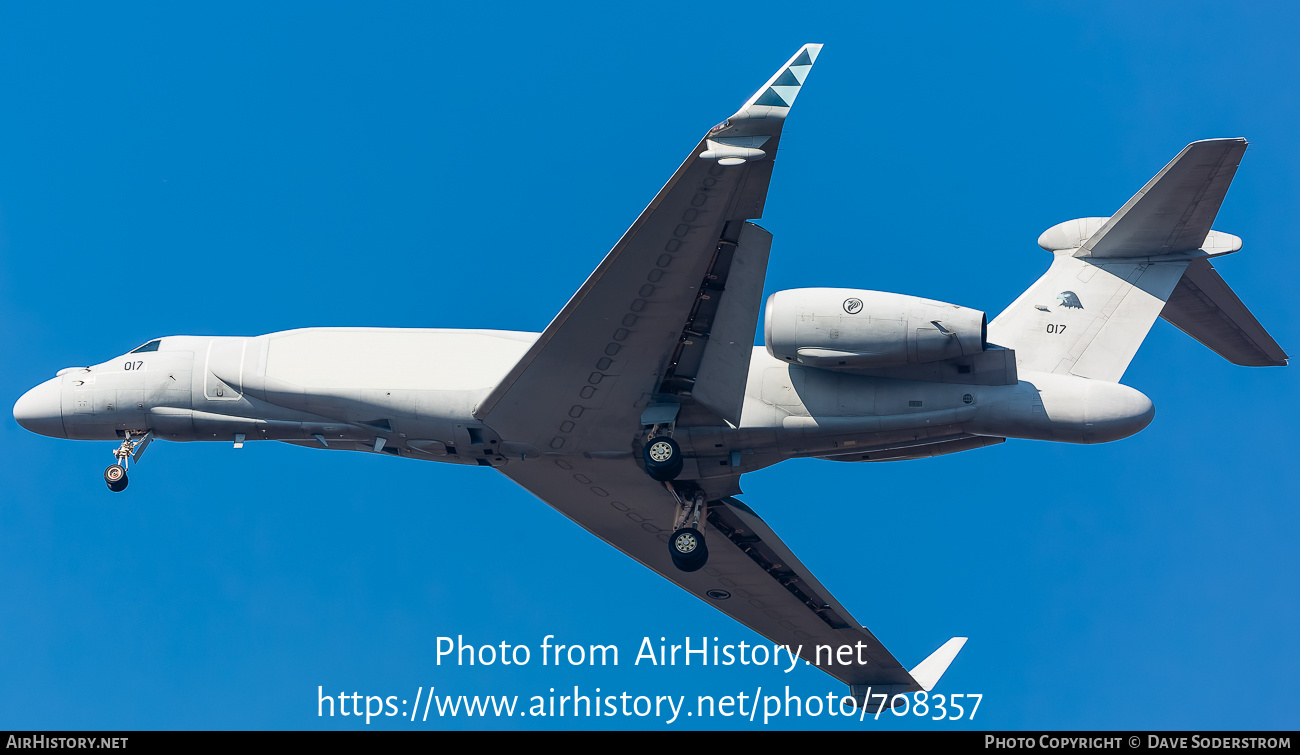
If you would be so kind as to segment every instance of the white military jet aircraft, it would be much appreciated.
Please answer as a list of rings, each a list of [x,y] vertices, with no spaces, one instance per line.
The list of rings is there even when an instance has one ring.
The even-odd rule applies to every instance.
[[[96,366],[64,369],[17,400],[13,415],[25,429],[57,438],[121,441],[104,479],[114,492],[127,487],[127,470],[153,439],[233,442],[264,440],[495,468],[598,537],[776,643],[804,647],[803,658],[850,685],[853,698],[878,709],[877,697],[932,688],[966,640],[954,638],[909,672],[824,588],[755,512],[736,499],[742,474],[797,456],[853,462],[916,459],[978,448],[1017,438],[1100,444],[1133,435],[1153,420],[1153,405],[1141,392],[1117,383],[1156,318],[1162,316],[1236,365],[1285,365],[1288,358],[1215,271],[1209,259],[1240,250],[1241,239],[1210,228],[1247,145],[1243,138],[1190,143],[1112,217],[1069,220],[1042,233],[1038,243],[1054,255],[1049,271],[990,323],[981,311],[911,296],[840,288],[781,290],[766,302],[765,348],[753,346],[772,236],[750,220],[761,217],[783,124],[822,46],[804,46],[732,116],[712,128],[542,334],[485,330],[310,328],[252,337],[165,336]],[[851,665],[831,665],[812,648],[863,644],[869,649]]]

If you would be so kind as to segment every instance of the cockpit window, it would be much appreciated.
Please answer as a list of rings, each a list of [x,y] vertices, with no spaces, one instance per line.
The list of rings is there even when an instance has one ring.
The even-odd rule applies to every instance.
[[[136,353],[155,352],[159,350],[160,340],[154,340],[145,344],[130,352],[131,353]]]

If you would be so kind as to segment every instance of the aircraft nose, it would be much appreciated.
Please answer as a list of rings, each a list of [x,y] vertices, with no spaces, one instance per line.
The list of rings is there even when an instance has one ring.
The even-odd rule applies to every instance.
[[[62,382],[60,378],[55,378],[40,384],[23,394],[14,405],[13,414],[18,424],[31,432],[52,437],[64,437],[65,433],[62,416],[61,403]]]

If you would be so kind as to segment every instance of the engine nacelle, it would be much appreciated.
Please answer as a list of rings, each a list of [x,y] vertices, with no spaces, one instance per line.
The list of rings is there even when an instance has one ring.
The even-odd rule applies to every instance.
[[[983,312],[941,302],[893,293],[831,288],[781,290],[767,299],[764,330],[767,352],[784,361],[835,370],[865,369],[932,362],[977,354],[987,349],[987,320]]]

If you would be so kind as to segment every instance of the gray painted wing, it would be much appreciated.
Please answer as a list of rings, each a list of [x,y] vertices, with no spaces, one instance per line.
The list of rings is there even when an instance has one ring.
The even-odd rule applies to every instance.
[[[716,305],[699,307],[689,328],[692,333],[683,342],[673,367],[674,376],[688,389],[694,401],[735,426],[739,426],[758,320],[772,237],[767,231],[751,223],[745,223],[726,270],[718,270],[724,289]],[[700,302],[703,306],[713,304],[712,298]],[[707,334],[707,338],[696,338],[695,333]]]
[[[1190,264],[1168,300],[1161,314],[1163,318],[1232,363],[1245,366],[1285,366],[1288,362],[1287,355],[1221,277],[1208,260],[1198,259]]]
[[[670,381],[677,380],[670,392],[686,391],[697,376],[674,374],[686,342],[709,337],[692,329],[698,315],[725,296],[725,282],[717,273],[730,264],[747,219],[761,217],[784,117],[821,46],[809,45],[800,50],[738,113],[708,133],[520,361],[473,413],[509,442],[534,449],[534,453],[615,452],[630,450],[645,404]]]
[[[1113,216],[1085,242],[1077,256],[1104,257],[1122,257],[1158,255],[1199,249],[1205,241],[1247,146],[1245,138],[1201,140],[1188,145]]]
[[[900,692],[919,689],[911,676],[869,631],[859,625],[765,523],[744,504],[733,498],[711,504],[705,529],[709,558],[705,568],[693,573],[680,572],[672,565],[667,544],[676,503],[670,493],[629,460],[603,460],[580,457],[553,457],[506,465],[498,470],[584,528],[672,582],[775,643],[783,645],[836,678],[855,687],[873,686],[876,692]],[[816,646],[854,645],[864,643],[867,664],[831,665],[816,657]]]

